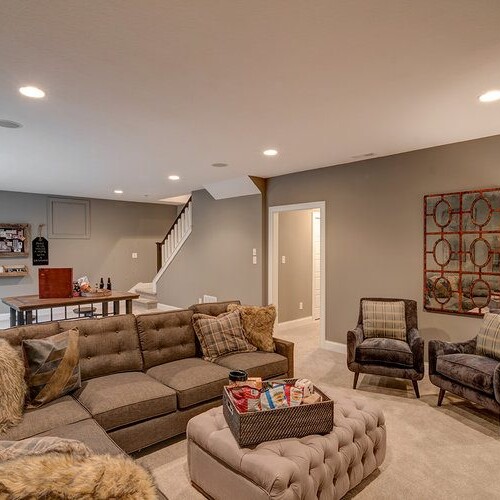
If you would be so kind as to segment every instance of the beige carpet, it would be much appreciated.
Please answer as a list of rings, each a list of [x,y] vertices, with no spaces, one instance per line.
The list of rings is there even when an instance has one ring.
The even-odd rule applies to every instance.
[[[356,392],[351,389],[353,374],[346,369],[345,355],[330,351],[319,349],[318,328],[309,326],[283,332],[278,335],[296,342],[296,375],[309,378],[322,387],[333,397],[340,394],[352,397],[369,399],[382,407],[385,413],[388,439],[387,456],[379,470],[348,494],[347,498],[376,499],[500,499],[500,475],[498,471],[500,456],[500,428],[496,416],[458,398],[446,396],[441,408],[436,408],[437,390],[425,377],[420,385],[421,399],[416,401],[410,382],[367,375],[361,376]],[[203,499],[191,486],[187,470],[185,441],[183,437],[143,454],[138,460],[152,471],[161,490],[171,500]]]

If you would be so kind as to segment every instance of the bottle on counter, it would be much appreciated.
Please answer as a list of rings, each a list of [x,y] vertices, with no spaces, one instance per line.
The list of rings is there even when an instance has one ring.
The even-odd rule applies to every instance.
[[[107,282],[106,289],[110,291],[112,290],[112,286],[110,278],[108,276]]]
[[[104,289],[104,281],[102,277],[100,279],[99,285],[99,289]]]

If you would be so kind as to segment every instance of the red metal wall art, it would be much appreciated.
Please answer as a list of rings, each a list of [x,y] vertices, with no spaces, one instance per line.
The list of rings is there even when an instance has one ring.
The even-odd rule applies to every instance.
[[[424,310],[431,311],[481,316],[500,302],[500,188],[431,195],[424,196]]]

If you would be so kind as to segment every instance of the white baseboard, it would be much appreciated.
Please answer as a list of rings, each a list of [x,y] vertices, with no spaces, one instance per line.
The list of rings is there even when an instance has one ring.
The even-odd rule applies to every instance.
[[[313,322],[312,316],[308,316],[308,317],[301,318],[294,320],[278,323],[278,329],[280,330],[298,327],[299,326],[301,326],[306,325]]]
[[[347,346],[348,345],[337,342],[327,340],[323,340],[321,343],[320,348],[328,350],[338,352],[338,353],[347,354]]]

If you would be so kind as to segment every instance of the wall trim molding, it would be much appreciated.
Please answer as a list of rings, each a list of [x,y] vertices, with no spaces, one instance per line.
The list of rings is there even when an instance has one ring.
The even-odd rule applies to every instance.
[[[306,317],[300,318],[280,323],[277,324],[279,330],[280,329],[287,329],[294,328],[300,326],[305,325],[309,323],[313,323],[313,319],[311,315]]]
[[[320,348],[327,350],[333,351],[344,354],[347,354],[347,345],[342,343],[327,340],[323,340],[320,344]]]

